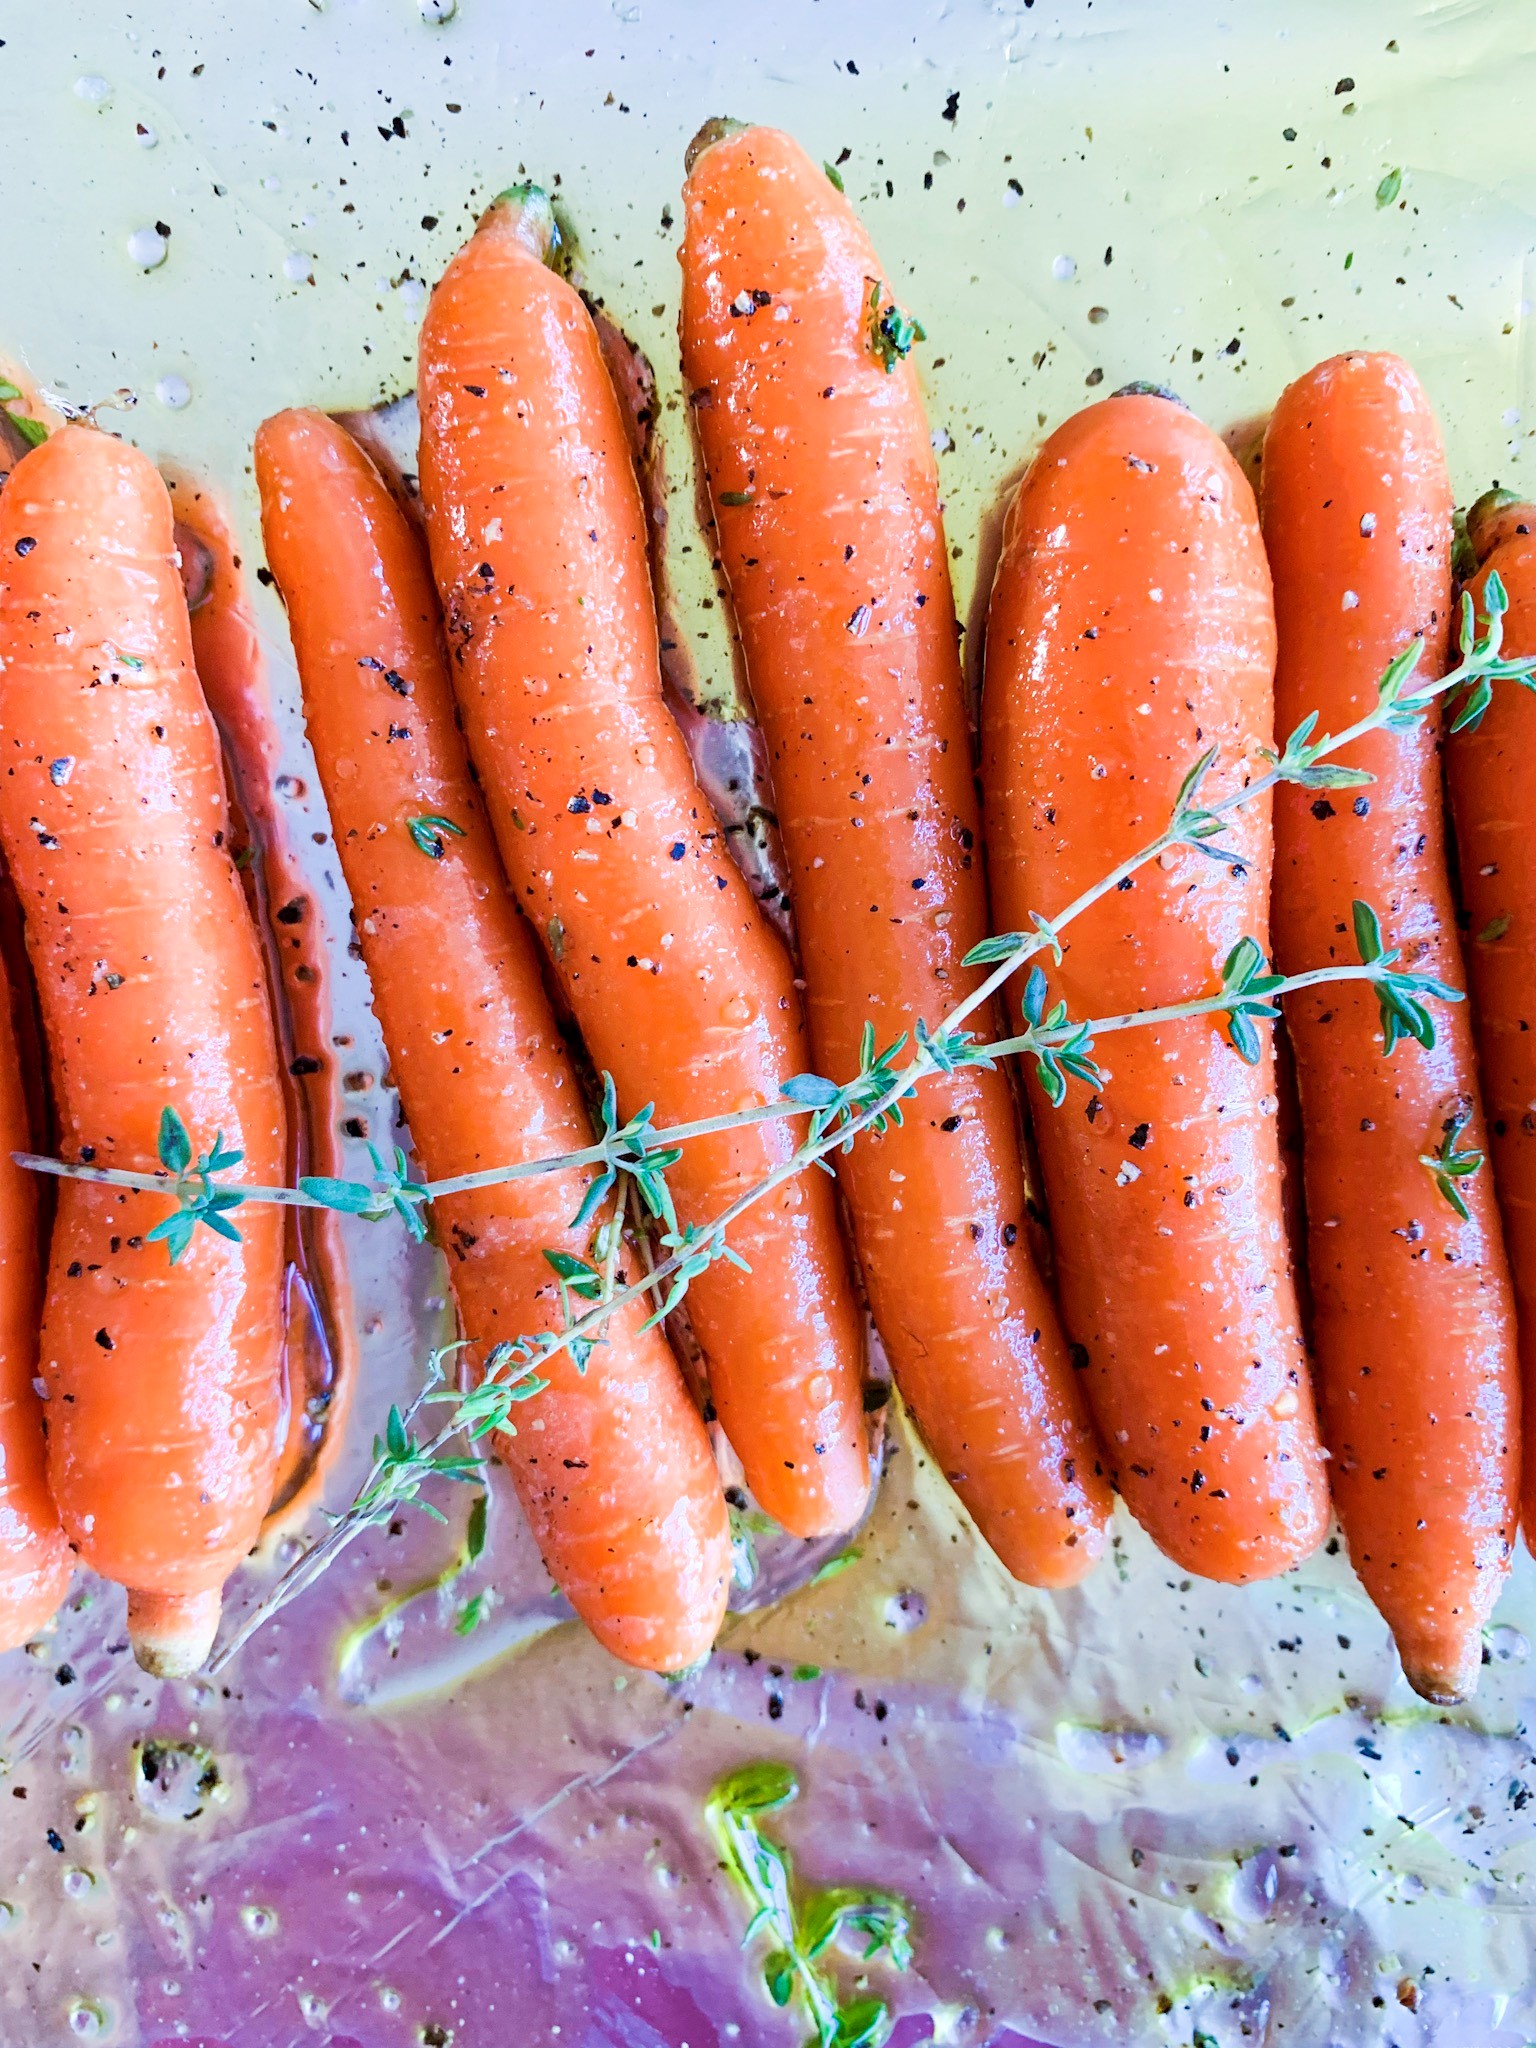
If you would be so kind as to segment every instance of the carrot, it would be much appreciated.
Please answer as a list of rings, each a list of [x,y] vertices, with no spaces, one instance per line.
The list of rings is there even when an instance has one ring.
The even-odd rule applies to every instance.
[[[1067,1328],[1089,1355],[1088,1394],[1127,1504],[1171,1559],[1210,1578],[1238,1583],[1282,1571],[1310,1553],[1326,1530],[1326,1490],[1284,1228],[1273,1047],[1266,1042],[1250,1066],[1208,1016],[1130,1031],[1105,1042],[1106,1087],[1053,1110],[1030,1084]],[[987,828],[999,917],[1017,928],[1068,903],[1164,828],[1189,768],[1214,745],[1230,779],[1271,733],[1275,625],[1252,491],[1220,441],[1177,401],[1123,393],[1076,414],[1045,442],[1010,507],[991,605],[982,716]],[[1232,815],[1221,842],[1241,857],[1230,866],[1188,847],[1143,870],[1072,923],[1051,990],[1075,1017],[1122,1013],[1200,996],[1218,984],[1219,965],[1245,934],[1266,950],[1271,838],[1268,804],[1259,800]]]
[[[68,1590],[73,1564],[47,1484],[42,1413],[33,1384],[37,1369],[40,1272],[37,1186],[32,1174],[15,1164],[12,1153],[31,1149],[30,1119],[5,972],[0,966],[0,1651],[25,1643],[50,1618]]]
[[[534,942],[510,898],[457,728],[433,588],[420,539],[367,456],[336,423],[313,411],[287,411],[265,422],[256,441],[266,555],[287,605],[310,733],[396,1083],[428,1175],[441,1179],[591,1144],[579,1089],[542,985]],[[601,1642],[629,1662],[675,1671],[707,1654],[723,1614],[729,1568],[728,1521],[707,1436],[660,1331],[639,1333],[639,1306],[617,1314],[583,1374],[565,1354],[542,1370],[550,1385],[516,1413],[516,1434],[495,1437],[551,1572]],[[543,1250],[586,1255],[592,1228],[571,1228],[591,1175],[571,1170],[444,1198],[435,1211],[465,1332],[483,1348],[557,1325],[560,1287]]]
[[[289,1145],[286,1178],[344,1173],[335,1067],[350,1039],[333,1035],[333,978],[326,970],[320,921],[310,898],[305,857],[313,859],[309,820],[282,795],[293,737],[278,713],[273,678],[238,541],[211,490],[184,471],[166,474],[177,519],[175,538],[189,605],[193,652],[199,682],[223,742],[230,785],[231,837],[258,935],[263,940],[282,1064]],[[284,1349],[287,1415],[266,1530],[299,1526],[323,1495],[332,1466],[344,1452],[359,1361],[360,1335],[346,1259],[347,1220],[336,1211],[292,1208],[285,1216]]]
[[[186,606],[174,559],[171,503],[148,458],[94,429],[70,425],[18,463],[0,504],[0,842],[18,891],[48,1039],[65,1155],[141,1171],[156,1167],[161,1110],[174,1107],[200,1153],[222,1144],[243,1157],[227,1181],[280,1179],[286,1150],[277,1060],[258,943],[225,838],[227,813],[218,742],[193,670]],[[85,1563],[128,1588],[129,1630],[141,1665],[164,1676],[196,1669],[217,1630],[223,1580],[254,1543],[271,1494],[281,1407],[282,1212],[270,1207],[240,1209],[236,1242],[200,1225],[176,1264],[148,1233],[167,1216],[164,1196],[64,1181],[52,1240],[40,1352],[48,1399],[50,1478],[65,1530]]]
[[[595,1064],[613,1075],[626,1115],[654,1100],[659,1125],[726,1115],[772,1101],[809,1060],[790,960],[737,869],[663,695],[643,510],[627,431],[591,319],[574,290],[548,267],[554,226],[547,198],[530,186],[495,203],[436,289],[421,335],[422,485],[434,570],[445,601],[454,685],[513,893],[545,943]],[[797,1536],[830,1533],[857,1522],[869,1494],[869,1459],[862,1401],[862,1329],[826,1176],[803,1173],[752,1209],[731,1237],[749,1272],[719,1261],[692,1283],[688,1314],[709,1361],[712,1400],[762,1509]],[[797,1138],[790,1123],[762,1122],[690,1142],[670,1176],[680,1225],[701,1228],[792,1154]]]
[[[1536,1531],[1536,1449],[1530,1434],[1536,1419],[1536,846],[1531,832],[1536,809],[1536,697],[1507,681],[1495,683],[1492,701],[1478,724],[1449,737],[1445,756],[1467,930],[1466,962],[1494,1175],[1515,1297],[1525,1405],[1523,1516],[1529,1546]],[[1504,650],[1515,656],[1536,654],[1536,507],[1510,495],[1498,523],[1469,513],[1468,532],[1484,566],[1470,589],[1480,615],[1489,571],[1498,571],[1510,604],[1504,619]]]
[[[1506,1575],[1516,1532],[1519,1416],[1512,1302],[1493,1189],[1486,1172],[1458,1182],[1468,1215],[1460,1217],[1420,1161],[1459,1129],[1461,1150],[1484,1148],[1471,1025],[1463,1007],[1436,1010],[1437,1045],[1386,1051],[1374,990],[1362,984],[1303,992],[1286,1001],[1302,1106],[1315,1357],[1334,1494],[1356,1570],[1392,1629],[1409,1683],[1431,1700],[1461,1699],[1476,1685],[1482,1628]],[[1421,637],[1421,679],[1445,672],[1451,592],[1452,503],[1437,423],[1410,369],[1392,355],[1353,353],[1325,361],[1286,389],[1267,429],[1262,472],[1263,523],[1274,576],[1279,642],[1276,714],[1282,736],[1315,710],[1321,731],[1339,731],[1377,703],[1377,681],[1393,653]],[[1446,859],[1434,719],[1403,732],[1375,732],[1337,757],[1378,779],[1354,794],[1283,787],[1276,800],[1275,938],[1283,971],[1355,959],[1350,902],[1371,902],[1405,966],[1462,985]]]
[[[1477,563],[1481,565],[1507,540],[1528,535],[1536,528],[1536,508],[1515,491],[1495,486],[1481,496],[1468,510],[1465,521],[1467,542]]]
[[[682,350],[753,698],[765,733],[803,954],[818,1067],[839,1082],[857,1073],[866,1020],[881,1047],[950,1011],[979,980],[961,961],[988,929],[976,801],[934,460],[901,316],[876,293],[880,265],[851,207],[790,138],[771,129],[710,124],[691,148],[683,250]],[[940,1466],[1009,1571],[1039,1586],[1072,1584],[1103,1551],[1108,1495],[1056,1315],[1027,1247],[1021,1159],[1006,1076],[970,1067],[925,1083],[900,1127],[862,1138],[839,1164],[874,1314],[901,1389]]]

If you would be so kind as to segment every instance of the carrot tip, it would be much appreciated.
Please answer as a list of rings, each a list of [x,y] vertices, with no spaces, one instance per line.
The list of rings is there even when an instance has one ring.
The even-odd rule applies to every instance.
[[[1134,380],[1114,390],[1111,396],[1116,397],[1135,395],[1149,395],[1161,398],[1187,411],[1188,407],[1179,394],[1166,385],[1146,380]]]
[[[172,1594],[128,1590],[128,1628],[137,1664],[150,1675],[163,1679],[185,1678],[199,1669],[208,1657],[217,1633],[222,1607],[222,1586],[192,1593]]]
[[[561,247],[562,238],[549,195],[543,188],[529,180],[508,187],[496,196],[477,222],[477,232],[496,225],[510,230],[537,259],[553,268]]]
[[[743,132],[748,125],[725,115],[709,118],[698,130],[688,145],[685,154],[685,173],[691,173],[699,157],[711,146],[735,133]]]
[[[1463,1704],[1476,1693],[1481,1656],[1480,1636],[1473,1643],[1460,1668],[1456,1668],[1448,1660],[1440,1659],[1430,1668],[1418,1669],[1403,1660],[1403,1673],[1413,1691],[1430,1704],[1444,1706]]]

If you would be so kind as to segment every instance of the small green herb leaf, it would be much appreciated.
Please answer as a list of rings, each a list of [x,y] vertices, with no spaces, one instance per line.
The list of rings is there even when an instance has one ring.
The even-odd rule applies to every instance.
[[[460,1606],[454,1618],[453,1628],[456,1635],[466,1637],[475,1631],[486,1618],[489,1610],[489,1598],[486,1590],[480,1590]]]
[[[434,860],[443,858],[445,851],[444,833],[461,838],[465,836],[465,829],[439,814],[425,814],[408,820],[408,829],[413,842],[420,851]]]
[[[1470,1211],[1458,1183],[1477,1173],[1484,1163],[1484,1154],[1478,1150],[1460,1150],[1457,1142],[1469,1119],[1469,1112],[1460,1109],[1445,1125],[1441,1144],[1434,1153],[1420,1155],[1420,1161],[1431,1174],[1440,1193],[1462,1221],[1470,1221]]]
[[[297,1184],[300,1191],[326,1207],[345,1214],[377,1216],[377,1190],[364,1183],[325,1176],[300,1176]]]
[[[843,193],[845,189],[843,177],[837,167],[830,162],[824,160],[823,169],[828,179],[839,193]]]
[[[823,1583],[839,1575],[850,1568],[862,1558],[862,1548],[850,1547],[824,1562],[813,1575],[809,1583],[813,1585]]]
[[[167,1104],[161,1113],[158,1136],[158,1155],[161,1163],[168,1171],[179,1175],[185,1173],[192,1163],[193,1154],[190,1136],[184,1123],[177,1111]]]
[[[764,1983],[772,2002],[781,2009],[788,2004],[793,1994],[795,1981],[793,1958],[785,1950],[774,1950],[766,1959],[763,1966]]]
[[[1372,906],[1363,900],[1355,899],[1352,908],[1354,931],[1358,951],[1363,964],[1371,965],[1383,958],[1384,950],[1379,920]]]
[[[1380,181],[1376,189],[1375,200],[1378,208],[1384,208],[1392,204],[1397,198],[1402,185],[1403,173],[1401,167],[1393,167]]]
[[[991,965],[1013,957],[1024,950],[1029,942],[1025,933],[1015,932],[986,938],[968,951],[961,962],[966,966]]]
[[[898,362],[905,359],[916,342],[927,338],[925,329],[892,300],[885,304],[885,288],[881,280],[873,280],[870,298],[871,328],[871,349],[888,375]]]
[[[545,1248],[542,1254],[545,1260],[559,1278],[563,1286],[580,1298],[594,1300],[600,1297],[602,1290],[602,1276],[596,1269],[581,1259],[562,1251]]]

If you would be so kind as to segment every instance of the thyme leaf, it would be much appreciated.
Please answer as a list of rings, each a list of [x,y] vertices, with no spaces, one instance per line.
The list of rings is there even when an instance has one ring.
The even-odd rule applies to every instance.
[[[1434,1152],[1419,1155],[1421,1164],[1430,1172],[1438,1191],[1462,1221],[1470,1221],[1470,1210],[1458,1184],[1477,1173],[1484,1164],[1484,1154],[1479,1150],[1459,1148],[1458,1141],[1470,1118],[1469,1110],[1459,1109],[1445,1124],[1441,1143]]]

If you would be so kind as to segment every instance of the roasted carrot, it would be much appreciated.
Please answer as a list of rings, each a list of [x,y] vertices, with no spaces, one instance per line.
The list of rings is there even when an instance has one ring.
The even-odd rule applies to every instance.
[[[1524,537],[1536,530],[1536,507],[1515,491],[1495,486],[1481,496],[1468,510],[1465,523],[1467,542],[1477,563],[1481,565],[1507,540]]]
[[[46,1029],[65,1156],[142,1171],[156,1168],[161,1111],[173,1107],[200,1153],[222,1145],[243,1157],[226,1180],[269,1183],[283,1175],[285,1144],[277,1060],[258,944],[226,840],[226,803],[218,741],[196,679],[167,491],[148,458],[96,429],[71,424],[24,457],[0,499],[0,841],[19,896]],[[177,1264],[146,1234],[168,1214],[164,1196],[63,1181],[52,1241],[41,1342],[51,1484],[68,1537],[86,1563],[128,1588],[129,1629],[141,1664],[166,1676],[196,1668],[216,1632],[224,1579],[255,1541],[271,1493],[280,1413],[282,1213],[274,1207],[241,1208],[234,1242],[201,1225]]]
[[[287,604],[309,729],[396,1083],[428,1176],[441,1179],[591,1144],[579,1088],[542,985],[535,943],[509,895],[457,727],[423,543],[366,454],[338,425],[317,412],[288,411],[265,422],[256,441],[267,559]],[[629,1662],[670,1671],[706,1655],[725,1609],[730,1531],[709,1440],[660,1331],[639,1332],[640,1310],[620,1311],[583,1373],[564,1355],[543,1370],[549,1386],[516,1411],[516,1434],[495,1436],[552,1574],[601,1642]],[[574,1169],[445,1198],[435,1210],[465,1333],[478,1350],[558,1325],[560,1287],[543,1251],[588,1254],[592,1227],[571,1228],[590,1176]]]
[[[1515,1297],[1524,1399],[1523,1518],[1529,1546],[1536,1531],[1536,1449],[1530,1434],[1536,1419],[1536,827],[1536,696],[1508,680],[1494,683],[1492,702],[1476,725],[1447,738],[1446,767],[1459,860],[1461,901],[1466,912],[1466,963],[1494,1176]],[[1510,603],[1504,622],[1504,649],[1514,656],[1536,655],[1536,506],[1509,495],[1497,509],[1481,499],[1468,516],[1468,533],[1485,566],[1469,588],[1481,616],[1488,571],[1497,570]]]
[[[33,1175],[13,1162],[13,1153],[32,1149],[32,1135],[6,976],[0,966],[0,1651],[26,1642],[55,1611],[68,1589],[73,1563],[47,1483],[42,1415],[35,1389],[41,1285],[37,1186]]]
[[[554,224],[546,196],[530,186],[498,200],[436,288],[420,338],[421,478],[434,570],[445,601],[453,683],[515,897],[544,941],[596,1066],[612,1074],[626,1115],[653,1100],[659,1125],[730,1114],[772,1101],[809,1062],[791,962],[736,867],[663,695],[643,507],[625,426],[593,324],[576,292],[548,266]],[[730,1242],[751,1271],[718,1262],[693,1282],[688,1314],[709,1362],[711,1397],[760,1506],[795,1535],[829,1534],[857,1521],[870,1491],[860,1320],[825,1175],[795,1177],[745,1215]],[[795,1127],[766,1121],[692,1141],[670,1175],[680,1225],[702,1227],[793,1152]]]
[[[1105,1087],[1052,1108],[1030,1083],[1066,1325],[1088,1355],[1087,1392],[1127,1504],[1171,1559],[1212,1579],[1239,1582],[1280,1572],[1311,1552],[1327,1526],[1326,1487],[1284,1228],[1273,1045],[1247,1065],[1211,1016],[1130,1030],[1102,1042]],[[1163,830],[1188,770],[1214,745],[1230,790],[1272,731],[1275,629],[1253,493],[1221,442],[1192,414],[1163,396],[1123,393],[1078,413],[1046,440],[1011,505],[992,597],[983,701],[985,817],[997,910],[1003,925],[1027,928],[1031,911],[1050,916]],[[1241,857],[1230,865],[1187,847],[1141,870],[1072,923],[1051,989],[1074,1017],[1124,1013],[1211,993],[1225,957],[1245,934],[1268,952],[1269,804],[1259,799],[1232,816],[1220,843]]]
[[[682,351],[754,703],[766,737],[804,961],[812,1035],[820,1070],[841,1082],[857,1072],[866,1021],[882,1047],[947,1013],[977,985],[962,959],[988,929],[976,800],[934,459],[915,375],[900,350],[911,338],[881,287],[878,261],[851,207],[791,139],[771,129],[710,124],[691,149],[683,249]],[[1108,1494],[1056,1315],[1025,1241],[1025,1186],[1006,1077],[969,1067],[925,1084],[897,1129],[861,1138],[839,1163],[876,1321],[901,1389],[936,1458],[1006,1567],[1036,1585],[1068,1585],[1086,1572],[1103,1549]]]
[[[1476,1685],[1483,1625],[1505,1578],[1517,1528],[1519,1400],[1511,1293],[1490,1175],[1458,1182],[1468,1215],[1460,1217],[1420,1161],[1459,1129],[1461,1150],[1485,1146],[1470,1020],[1464,1006],[1436,1007],[1436,1047],[1386,1049],[1374,990],[1358,984],[1305,991],[1286,1000],[1302,1105],[1314,1350],[1334,1494],[1355,1568],[1392,1630],[1409,1683],[1431,1700],[1461,1699]],[[1397,650],[1420,638],[1422,681],[1445,672],[1451,594],[1452,503],[1439,430],[1427,398],[1406,364],[1387,354],[1350,353],[1320,364],[1285,390],[1266,433],[1262,475],[1263,525],[1273,571],[1279,639],[1276,715],[1282,737],[1315,710],[1321,731],[1338,732],[1376,704],[1378,677]],[[1286,972],[1357,958],[1350,904],[1369,901],[1406,966],[1460,987],[1463,976],[1447,869],[1434,717],[1403,732],[1376,732],[1336,757],[1378,778],[1357,792],[1284,788],[1277,794],[1274,917],[1277,963]]]

